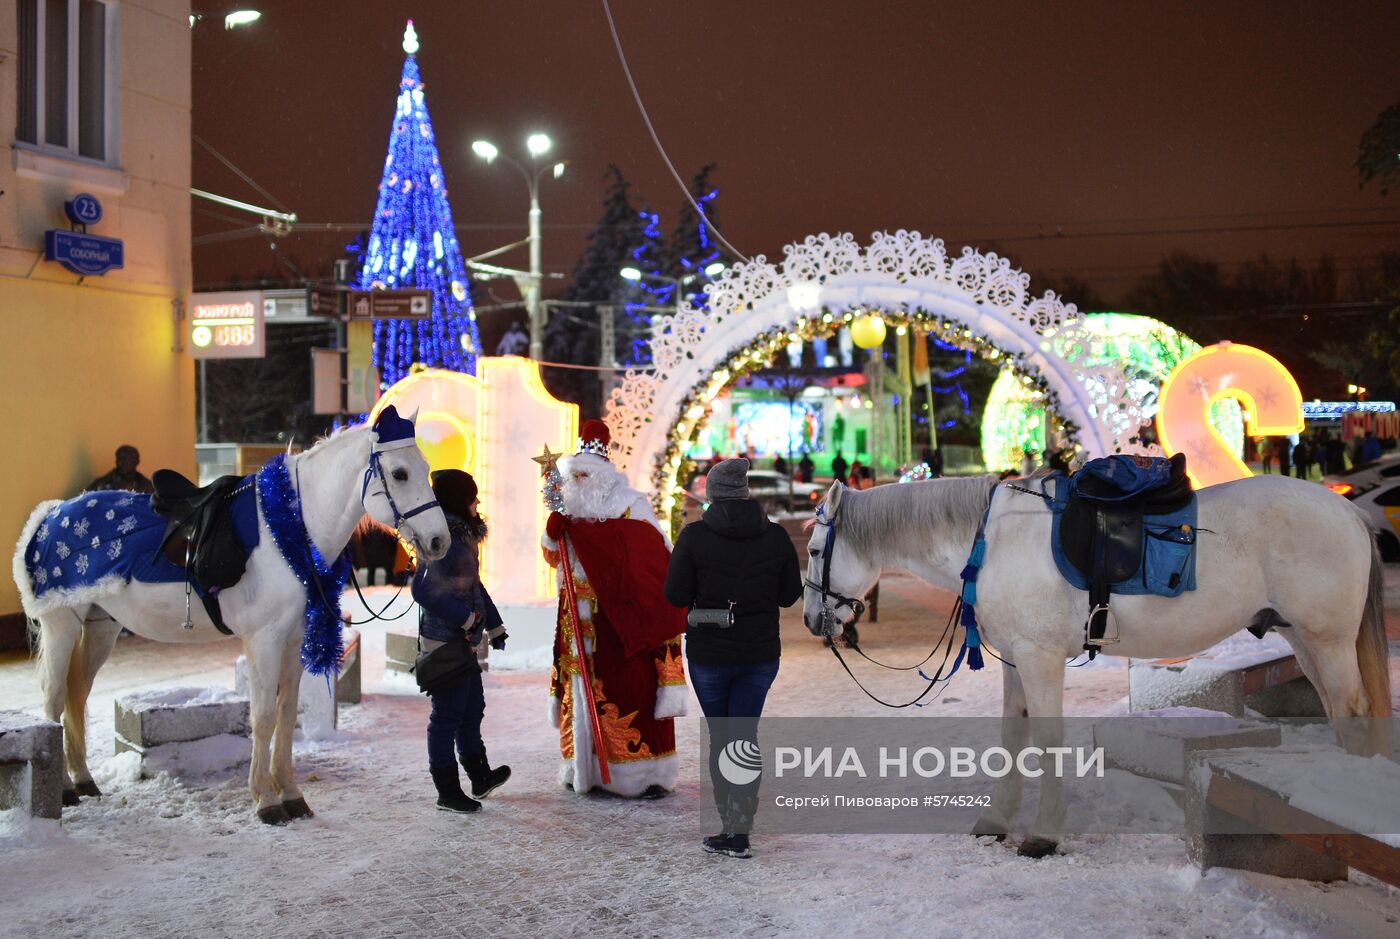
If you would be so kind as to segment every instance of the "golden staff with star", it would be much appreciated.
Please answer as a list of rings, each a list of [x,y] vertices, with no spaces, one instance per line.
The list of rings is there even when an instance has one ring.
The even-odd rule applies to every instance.
[[[541,476],[545,481],[540,492],[550,512],[563,512],[562,478],[557,466],[558,460],[565,454],[552,452],[546,443],[538,456],[531,459],[541,466]]]

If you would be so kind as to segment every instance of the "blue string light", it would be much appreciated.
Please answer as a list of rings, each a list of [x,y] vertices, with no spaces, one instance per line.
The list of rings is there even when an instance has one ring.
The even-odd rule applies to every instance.
[[[629,346],[624,364],[629,367],[645,366],[651,362],[651,319],[655,312],[647,307],[669,307],[675,305],[676,284],[669,281],[645,276],[636,282],[631,293],[632,299],[624,304],[624,311],[628,321]],[[643,210],[638,213],[642,226],[642,241],[630,251],[633,266],[644,274],[656,275],[660,273],[662,248],[659,213]]]
[[[433,294],[432,314],[429,320],[377,320],[374,324],[374,363],[386,388],[401,379],[415,363],[474,374],[480,343],[469,293],[470,286],[455,230],[437,147],[416,59],[411,54],[405,59],[373,224],[355,287],[360,290],[407,288],[427,289]]]

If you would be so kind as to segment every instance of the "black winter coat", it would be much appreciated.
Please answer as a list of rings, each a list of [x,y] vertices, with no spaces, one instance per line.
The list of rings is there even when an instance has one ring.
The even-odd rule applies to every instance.
[[[673,606],[723,610],[734,600],[735,625],[724,630],[713,626],[687,627],[687,657],[700,665],[753,665],[780,658],[779,607],[791,607],[803,594],[798,556],[786,530],[769,520],[756,499],[718,501],[711,504],[700,521],[684,527],[674,546],[664,587],[665,597]]]

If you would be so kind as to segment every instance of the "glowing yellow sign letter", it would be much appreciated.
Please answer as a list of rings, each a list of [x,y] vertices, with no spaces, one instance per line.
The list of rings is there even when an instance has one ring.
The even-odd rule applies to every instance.
[[[1249,346],[1223,342],[1203,349],[1178,364],[1161,388],[1157,421],[1159,441],[1169,455],[1182,451],[1187,456],[1188,472],[1197,488],[1251,476],[1250,470],[1228,446],[1209,421],[1212,402],[1224,396],[1238,399],[1246,414],[1248,434],[1256,436],[1286,436],[1303,431],[1302,396],[1296,381],[1280,362],[1267,353]]]

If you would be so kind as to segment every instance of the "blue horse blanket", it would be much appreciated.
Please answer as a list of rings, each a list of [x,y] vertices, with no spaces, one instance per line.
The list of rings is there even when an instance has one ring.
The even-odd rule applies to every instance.
[[[32,616],[56,608],[94,601],[133,580],[146,583],[185,582],[185,570],[166,559],[159,549],[168,520],[152,511],[150,495],[119,491],[93,491],[62,502],[54,502],[29,526],[33,528],[25,545],[23,566],[30,590],[19,584],[27,612]],[[248,554],[259,544],[257,498],[252,476],[246,477],[235,490],[229,506],[235,534]]]
[[[1111,585],[1111,593],[1123,595],[1156,595],[1171,597],[1196,589],[1196,546],[1197,498],[1194,494],[1186,506],[1174,512],[1143,517],[1143,544],[1142,561],[1134,574]],[[1053,513],[1051,547],[1058,571],[1073,587],[1087,591],[1091,584],[1070,561],[1062,549],[1060,527],[1072,486],[1071,477],[1057,475],[1047,479],[1054,486],[1047,493]]]

